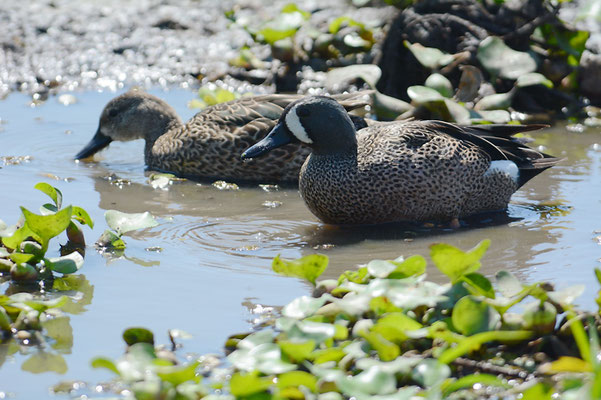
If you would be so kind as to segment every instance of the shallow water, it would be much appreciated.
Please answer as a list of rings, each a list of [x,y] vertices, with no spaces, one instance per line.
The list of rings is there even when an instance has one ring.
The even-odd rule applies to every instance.
[[[76,163],[71,159],[94,134],[100,110],[115,93],[76,93],[78,103],[64,107],[54,96],[38,107],[29,107],[27,97],[15,93],[0,103],[0,156],[31,156],[31,160],[16,165],[0,163],[0,218],[12,225],[19,217],[19,204],[35,211],[47,198],[32,187],[42,180],[61,189],[65,203],[83,206],[97,223],[93,231],[84,230],[89,244],[94,242],[106,227],[102,213],[109,208],[129,212],[149,211],[159,219],[160,226],[125,237],[128,246],[122,258],[103,257],[89,245],[81,272],[89,282],[82,312],[69,316],[73,337],[72,346],[44,349],[47,358],[64,359],[60,372],[28,373],[28,361],[38,350],[9,355],[0,367],[0,392],[16,393],[17,398],[40,398],[48,396],[48,387],[61,380],[81,379],[92,383],[111,378],[108,372],[90,369],[89,360],[98,354],[117,358],[123,351],[121,332],[129,326],[146,326],[155,332],[158,343],[167,343],[166,329],[179,327],[195,337],[184,342],[186,352],[220,352],[226,336],[251,328],[255,305],[282,305],[295,297],[309,292],[309,287],[294,279],[276,276],[270,269],[270,259],[279,254],[290,259],[318,251],[331,256],[327,277],[335,277],[344,270],[375,258],[392,258],[419,253],[426,255],[430,244],[443,241],[467,250],[483,238],[491,238],[492,245],[484,260],[483,272],[491,277],[500,269],[510,269],[528,281],[547,280],[561,287],[577,284],[587,285],[579,304],[592,309],[597,285],[592,271],[601,256],[597,230],[601,230],[601,143],[601,133],[591,130],[575,134],[560,126],[537,134],[535,145],[544,145],[546,152],[567,158],[563,163],[537,177],[516,194],[507,212],[465,221],[465,227],[455,230],[395,225],[357,229],[328,227],[311,215],[293,187],[271,191],[255,186],[220,191],[209,183],[182,182],[173,184],[168,190],[152,189],[143,164],[143,142],[114,143],[91,163]],[[170,102],[185,120],[195,113],[185,106],[195,93],[178,90],[152,92]],[[441,280],[440,274],[430,268],[430,276]],[[0,346],[0,363],[3,353],[12,349]],[[6,283],[0,285],[2,293],[9,289]],[[49,248],[58,249],[56,238]]]

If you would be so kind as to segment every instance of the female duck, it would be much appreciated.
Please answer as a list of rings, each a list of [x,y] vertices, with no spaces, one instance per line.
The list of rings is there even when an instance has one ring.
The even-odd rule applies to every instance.
[[[113,141],[126,141],[145,138],[145,161],[149,169],[171,173],[190,178],[215,178],[242,181],[279,182],[297,182],[300,168],[310,150],[294,144],[274,152],[264,159],[244,163],[239,156],[241,152],[261,139],[275,126],[284,108],[293,101],[299,99],[301,95],[266,95],[244,98],[206,108],[194,116],[184,126],[173,108],[159,98],[141,91],[132,90],[111,100],[102,111],[97,132],[90,142],[76,155],[75,159],[88,158],[109,145]],[[367,105],[365,92],[336,96],[349,111]],[[352,116],[360,128],[366,125],[363,119]]]
[[[398,221],[450,220],[457,222],[456,218],[487,211],[501,210],[506,208],[512,194],[530,179],[559,160],[524,146],[510,136],[516,133],[541,128],[540,125],[521,126],[515,125],[485,125],[474,127],[462,127],[439,121],[418,121],[383,123],[370,126],[357,132],[344,109],[335,100],[325,97],[309,97],[294,102],[287,107],[276,126],[267,137],[244,152],[242,158],[256,157],[289,142],[302,142],[313,150],[301,169],[299,186],[301,195],[311,212],[328,224],[368,224]]]

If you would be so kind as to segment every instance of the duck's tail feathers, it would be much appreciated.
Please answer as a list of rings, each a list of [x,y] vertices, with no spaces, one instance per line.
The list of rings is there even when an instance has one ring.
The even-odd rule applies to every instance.
[[[527,163],[522,165],[518,164],[519,172],[518,187],[522,186],[537,175],[547,169],[555,165],[564,159],[560,158],[551,157],[543,153],[540,153],[547,157],[531,160]]]

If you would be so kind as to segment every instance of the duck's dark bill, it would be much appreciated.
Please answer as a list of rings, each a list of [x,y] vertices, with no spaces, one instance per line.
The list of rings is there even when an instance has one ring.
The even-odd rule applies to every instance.
[[[90,157],[110,144],[112,140],[111,138],[103,134],[102,134],[99,129],[91,140],[75,157],[76,160],[84,159]]]
[[[267,136],[246,150],[241,157],[244,159],[254,158],[264,154],[275,148],[280,147],[291,142],[292,138],[285,127],[282,123],[278,123]]]

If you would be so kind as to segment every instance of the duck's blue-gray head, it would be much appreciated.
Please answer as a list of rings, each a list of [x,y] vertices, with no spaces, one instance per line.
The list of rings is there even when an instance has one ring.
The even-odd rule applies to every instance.
[[[330,97],[320,96],[304,97],[292,103],[284,110],[277,124],[265,138],[248,149],[242,154],[242,158],[253,158],[266,153],[271,150],[292,142],[300,142],[310,146],[315,154],[334,155],[334,154],[355,153],[357,146],[355,126],[346,110],[336,101]]]

